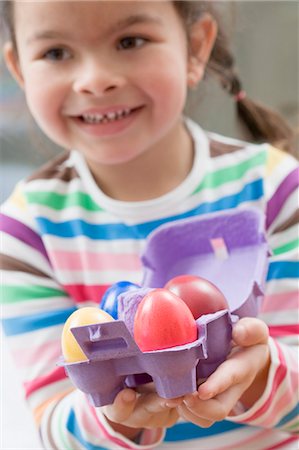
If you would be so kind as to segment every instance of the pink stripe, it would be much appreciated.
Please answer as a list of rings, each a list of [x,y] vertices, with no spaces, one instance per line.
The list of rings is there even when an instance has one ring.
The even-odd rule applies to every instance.
[[[95,420],[91,420],[90,415],[90,408],[88,408],[88,411],[79,406],[78,409],[76,406],[76,416],[78,413],[78,417],[82,424],[83,429],[87,431],[90,435],[97,436],[98,438],[99,434],[99,428],[97,423]],[[92,419],[94,419],[94,416],[92,416]]]
[[[269,428],[274,425],[277,421],[277,417],[274,413],[275,413],[275,411],[279,411],[281,414],[281,411],[285,411],[287,406],[292,404],[292,400],[294,399],[294,395],[295,389],[294,391],[288,390],[289,391],[285,392],[278,402],[275,405],[275,409],[274,411],[271,415],[267,420],[263,421],[263,426]],[[285,416],[287,413],[286,411]]]
[[[44,344],[40,346],[30,348],[30,352],[26,350],[20,349],[15,350],[12,352],[13,356],[17,362],[19,367],[28,367],[36,365],[37,362],[41,354],[47,358],[47,364],[56,363],[60,355],[60,340],[58,341],[52,341]]]
[[[298,335],[299,333],[299,324],[293,324],[289,325],[277,325],[269,326],[269,332],[272,337],[284,337],[290,335]]]
[[[64,285],[63,287],[76,302],[79,303],[87,301],[93,301],[99,303],[102,297],[110,285],[87,285],[75,284],[73,285]]]
[[[59,251],[55,251],[50,253],[51,260],[54,267],[61,270],[88,270],[92,271],[115,270],[140,270],[141,266],[140,258],[136,255],[132,254],[115,254],[107,253],[85,252]]]
[[[299,169],[297,166],[283,181],[275,192],[271,199],[269,201],[267,205],[266,222],[266,228],[268,229],[275,219],[279,213],[288,197],[289,197],[294,190],[298,187],[299,183]]]
[[[287,372],[285,359],[281,349],[280,348],[278,344],[274,341],[275,344],[278,350],[278,352],[280,364],[275,374],[272,386],[272,389],[268,398],[266,401],[259,410],[258,410],[251,416],[244,421],[245,423],[249,423],[255,420],[260,416],[264,414],[269,408],[274,396],[275,396],[278,387],[281,383],[282,381],[285,377]]]
[[[291,437],[276,445],[268,448],[268,450],[273,450],[281,448],[283,449],[285,445],[290,443],[292,442],[296,442],[298,441],[298,437],[296,436],[292,437]]]
[[[217,450],[232,450],[232,446],[233,444],[235,448],[238,448],[253,442],[256,441],[258,442],[265,437],[271,433],[272,433],[272,431],[266,430],[261,430],[261,431],[255,434],[249,438],[248,439],[244,439],[244,438],[237,442],[231,443],[222,447],[222,446],[217,448]]]
[[[265,296],[262,306],[261,311],[262,312],[280,311],[290,310],[294,309],[295,310],[299,307],[298,292],[297,290],[291,292],[275,294]]]
[[[31,381],[25,382],[24,381],[25,395],[27,399],[34,391],[36,391],[41,388],[44,387],[61,380],[67,378],[63,367],[60,367],[56,368],[48,374],[41,377],[39,377]]]
[[[298,377],[298,363],[297,358],[291,353],[292,358],[294,356],[294,361],[293,359],[291,368],[289,363],[288,366],[288,376],[285,382],[287,390],[282,393],[280,399],[275,403],[274,410],[280,412],[285,411],[288,406],[288,411],[293,408],[294,393],[298,391],[299,380]],[[274,413],[267,420],[263,422],[263,426],[269,428],[273,427],[273,421]]]
[[[103,425],[98,418],[92,406],[88,403],[92,414],[96,421],[98,425],[105,437],[109,440],[122,447],[129,449],[134,449],[134,447],[130,446],[121,440],[116,437],[111,435],[108,431]]]

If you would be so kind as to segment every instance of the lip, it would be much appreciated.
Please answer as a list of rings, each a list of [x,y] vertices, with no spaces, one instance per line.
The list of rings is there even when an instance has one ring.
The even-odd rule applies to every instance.
[[[108,108],[93,108],[86,110],[80,114],[75,116],[69,116],[82,130],[88,134],[99,137],[106,137],[115,135],[121,133],[127,129],[131,124],[139,115],[144,108],[144,105],[136,107],[130,107],[121,105]],[[110,122],[89,123],[82,120],[82,115],[106,115],[110,113],[114,113],[126,110],[130,110],[130,113],[127,115],[119,118]]]

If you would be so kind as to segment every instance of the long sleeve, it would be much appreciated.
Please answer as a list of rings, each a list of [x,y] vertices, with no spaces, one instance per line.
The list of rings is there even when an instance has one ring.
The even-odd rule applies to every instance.
[[[18,186],[11,198],[2,206],[0,222],[2,258],[1,262],[3,283],[2,296],[3,328],[18,371],[23,381],[26,399],[38,426],[44,448],[55,450],[149,448],[242,450],[246,449],[267,450],[278,447],[292,450],[298,447],[296,410],[298,399],[298,261],[298,165],[295,159],[266,145],[254,146],[214,135],[210,146],[210,156],[205,165],[205,177],[192,176],[187,191],[185,183],[179,199],[177,189],[161,203],[161,199],[145,204],[133,212],[130,204],[110,202],[98,190],[82,159],[66,156],[50,163]],[[57,366],[61,351],[60,340],[64,322],[75,309],[84,306],[96,306],[107,286],[124,279],[140,284],[142,278],[142,264],[140,258],[148,234],[162,224],[174,220],[227,209],[250,206],[266,212],[268,240],[272,250],[265,295],[260,316],[269,326],[270,334],[271,365],[266,389],[258,402],[245,412],[204,429],[183,420],[166,430],[146,430],[137,445],[112,430],[99,408],[92,408],[83,394],[74,388],[62,369]],[[197,147],[199,152],[205,141],[195,138],[201,143]]]
[[[101,413],[90,406],[84,394],[75,389],[65,374],[64,369],[57,365],[61,351],[60,339],[64,321],[78,306],[57,280],[43,240],[39,233],[35,222],[31,217],[27,201],[20,185],[11,198],[2,206],[1,223],[1,241],[2,253],[1,258],[2,282],[2,325],[18,372],[23,381],[26,400],[36,422],[44,447],[48,449],[69,449],[74,450],[84,448],[102,449],[133,448],[148,448],[154,442],[159,443],[163,437],[162,429],[155,432],[145,432],[140,445],[135,444],[112,430]]]
[[[270,336],[271,365],[267,385],[263,395],[251,409],[233,419],[235,421],[266,428],[276,428],[289,433],[298,433],[298,386],[299,382],[298,369],[298,300],[298,278],[299,274],[298,251],[299,234],[298,229],[298,197],[299,171],[297,162],[286,154],[270,147],[265,180],[265,190],[267,198],[266,213],[266,224],[269,242],[272,252],[268,271],[266,292],[261,311],[260,318],[266,322],[269,328]]]

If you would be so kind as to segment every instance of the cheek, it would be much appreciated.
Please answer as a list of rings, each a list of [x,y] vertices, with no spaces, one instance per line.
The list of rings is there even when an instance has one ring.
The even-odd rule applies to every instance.
[[[186,64],[184,63],[184,59],[177,55],[167,56],[169,57],[162,57],[144,71],[143,78],[144,86],[148,94],[156,104],[160,106],[161,113],[173,110],[182,109],[185,104],[187,92],[187,79],[186,75],[187,71]]]
[[[25,89],[28,106],[34,118],[41,128],[46,131],[55,123],[56,127],[59,122],[59,116],[63,97],[63,93],[61,89],[49,75],[46,82],[39,79],[31,78],[30,85],[28,82]]]

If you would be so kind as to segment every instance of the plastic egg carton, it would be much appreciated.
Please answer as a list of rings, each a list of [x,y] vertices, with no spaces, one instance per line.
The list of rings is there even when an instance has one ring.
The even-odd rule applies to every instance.
[[[126,387],[132,387],[153,380],[158,394],[165,398],[172,398],[194,392],[197,388],[197,380],[208,376],[226,359],[231,347],[232,324],[240,317],[256,316],[262,299],[268,264],[269,249],[263,231],[264,216],[258,211],[253,209],[243,209],[210,214],[169,223],[158,228],[149,237],[142,258],[144,269],[142,288],[138,291],[127,292],[119,296],[119,320],[111,322],[78,327],[70,329],[88,360],[72,363],[61,362],[74,385],[82,391],[86,393],[92,405],[101,406],[112,403],[117,393]],[[180,274],[192,274],[208,279],[222,291],[228,302],[229,309],[202,316],[196,320],[198,331],[198,339],[191,343],[166,349],[147,352],[142,352],[133,339],[133,323],[136,310],[145,293],[154,288],[163,287],[168,280]]]

